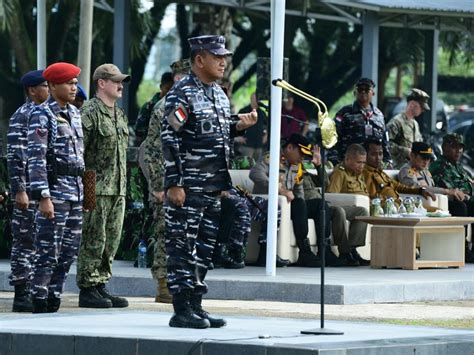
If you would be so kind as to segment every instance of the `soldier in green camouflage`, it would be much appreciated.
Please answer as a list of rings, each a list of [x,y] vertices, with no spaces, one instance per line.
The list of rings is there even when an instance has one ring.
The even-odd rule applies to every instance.
[[[456,199],[449,199],[449,210],[451,215],[465,217],[467,216],[474,217],[474,181],[467,171],[463,168],[459,161],[462,156],[464,148],[464,143],[463,136],[455,133],[444,135],[442,146],[443,154],[440,159],[431,164],[429,168],[434,180],[436,186],[451,189],[458,189],[462,192],[459,197],[460,201]],[[469,248],[466,241],[466,262],[474,262],[474,253]],[[474,224],[471,226],[474,228]]]
[[[414,119],[419,116],[425,111],[430,109],[428,103],[429,95],[423,91],[418,89],[412,89],[410,94],[407,97],[407,106],[405,111],[397,115],[390,120],[387,125],[387,129],[389,138],[389,146],[391,155],[393,160],[394,168],[399,169],[410,160],[410,155],[412,144],[415,142],[419,142],[423,141],[418,122]]]
[[[96,96],[85,103],[81,110],[82,122],[84,134],[84,157],[86,169],[96,171],[96,209],[84,212],[83,232],[77,266],[77,284],[80,289],[79,302],[79,307],[95,308],[128,307],[128,301],[120,297],[112,296],[105,287],[112,275],[112,263],[119,245],[123,223],[125,208],[126,182],[126,152],[128,144],[128,122],[123,109],[117,105],[117,100],[122,96],[123,82],[130,81],[130,76],[122,73],[114,64],[103,64],[96,69],[93,75],[93,79],[96,91]]]
[[[148,134],[151,117],[154,109],[156,105],[161,99],[165,97],[168,91],[170,90],[174,83],[173,78],[173,74],[169,72],[165,72],[161,78],[160,87],[160,91],[154,94],[152,98],[142,106],[140,110],[134,127],[136,140],[136,146],[140,146],[140,145],[146,138]]]
[[[151,270],[152,276],[158,283],[157,295],[154,301],[164,303],[171,303],[172,298],[168,291],[166,278],[167,277],[165,243],[164,236],[165,226],[163,206],[164,188],[163,189],[164,163],[160,137],[161,131],[161,122],[164,110],[165,96],[161,100],[156,103],[152,111],[147,137],[140,148],[143,154],[141,154],[140,165],[144,174],[148,181],[150,194],[149,199],[153,213],[153,222],[152,231],[155,241],[153,264]],[[179,61],[174,62],[171,66],[173,73],[173,80],[177,81],[190,72],[190,64],[189,59],[184,59]]]

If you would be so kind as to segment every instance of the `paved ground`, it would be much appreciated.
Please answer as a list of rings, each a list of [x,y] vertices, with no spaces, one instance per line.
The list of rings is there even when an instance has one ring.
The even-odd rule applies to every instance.
[[[338,320],[384,322],[399,324],[424,325],[442,327],[474,329],[474,300],[472,301],[407,303],[403,304],[332,305],[325,305],[325,318],[329,320]],[[314,319],[319,321],[320,315],[320,304],[257,301],[209,300],[205,300],[204,305],[210,312],[226,315],[296,318],[303,319]],[[153,298],[129,297],[130,305],[128,311],[138,310],[168,312],[172,312],[171,305],[154,303]],[[71,312],[80,312],[84,310],[77,307],[78,299],[77,294],[65,294],[61,310]],[[0,292],[0,314],[10,313],[13,296],[13,292]],[[18,312],[14,317],[23,317]],[[115,313],[123,311],[115,309]]]

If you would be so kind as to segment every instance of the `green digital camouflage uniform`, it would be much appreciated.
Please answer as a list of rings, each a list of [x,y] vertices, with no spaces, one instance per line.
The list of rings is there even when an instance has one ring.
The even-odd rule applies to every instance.
[[[408,162],[411,149],[413,143],[423,141],[418,122],[414,119],[408,119],[405,113],[400,113],[391,119],[387,124],[387,128],[389,139],[389,146],[391,155],[393,160],[394,168],[399,169]]]
[[[81,289],[107,283],[112,275],[112,265],[120,240],[124,217],[126,188],[126,151],[128,144],[128,122],[123,110],[116,105],[113,112],[98,98],[93,98],[85,103],[81,109],[81,113],[84,136],[84,157],[86,170],[96,170],[96,196],[97,204],[94,210],[84,213],[83,232],[78,259],[77,272],[77,284]]]
[[[143,159],[145,168],[148,174],[148,179],[150,194],[150,201],[152,206],[153,216],[153,221],[151,229],[155,240],[153,264],[151,270],[153,278],[157,280],[166,277],[166,258],[164,234],[165,229],[163,204],[156,201],[152,195],[152,191],[159,192],[163,190],[164,163],[160,137],[161,131],[161,119],[164,111],[165,97],[157,102],[153,109],[148,130],[148,135],[144,142],[144,146]]]
[[[453,163],[449,161],[443,156],[430,165],[429,169],[430,171],[436,186],[452,189],[457,188],[469,196],[471,201],[474,201],[474,182],[471,178],[466,170],[462,166],[460,163]]]

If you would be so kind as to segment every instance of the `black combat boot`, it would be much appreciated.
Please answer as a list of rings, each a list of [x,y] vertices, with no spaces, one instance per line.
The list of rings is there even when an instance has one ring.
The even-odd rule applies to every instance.
[[[230,256],[226,245],[221,243],[217,243],[215,247],[213,257],[213,261],[215,269],[220,268],[237,269],[241,268],[245,266],[238,263]]]
[[[244,246],[234,246],[233,248],[229,249],[228,253],[234,261],[236,266],[240,266],[237,268],[244,268],[245,266],[246,250]]]
[[[311,249],[309,239],[305,237],[304,239],[296,241],[299,249],[299,254],[298,259],[296,265],[304,267],[321,267],[321,262],[320,258],[313,253]]]
[[[54,296],[49,296],[47,300],[47,312],[50,313],[54,313],[58,311],[60,307],[61,301],[61,299]]]
[[[194,313],[191,309],[189,301],[190,295],[191,290],[187,289],[177,294],[173,295],[173,303],[174,313],[169,322],[170,327],[203,329],[211,326],[209,320],[200,317]]]
[[[370,264],[370,260],[363,259],[357,251],[356,247],[351,249],[351,254],[354,259],[358,261],[361,266],[369,266]]]
[[[25,284],[14,285],[15,291],[15,292],[12,309],[13,312],[32,312],[33,308],[33,307],[29,290],[27,285]]]
[[[129,304],[127,299],[120,297],[111,295],[104,284],[98,284],[96,288],[98,292],[103,298],[108,299],[112,302],[112,307],[117,308],[123,308],[128,307]]]
[[[33,299],[32,302],[32,313],[46,313],[48,312],[47,305],[48,307],[47,301],[46,299]]]
[[[202,308],[202,295],[198,295],[192,294],[190,298],[190,303],[191,309],[195,315],[199,316],[200,318],[208,320],[211,328],[218,328],[223,327],[227,324],[225,320],[221,318],[217,318],[213,317],[206,311]]]
[[[100,294],[95,286],[91,287],[81,288],[79,296],[79,307],[86,308],[109,308],[113,307],[111,299],[105,298]]]
[[[265,267],[266,266],[266,262],[267,244],[265,243],[259,243],[259,253],[258,258],[256,264],[256,266],[261,266]],[[283,259],[277,255],[276,258],[276,267],[284,267],[289,265],[289,260],[285,259]]]
[[[345,265],[344,266],[354,267],[359,266],[360,266],[360,263],[356,260],[355,260],[350,252],[345,252],[347,253],[340,253],[339,258],[340,259],[342,260]]]

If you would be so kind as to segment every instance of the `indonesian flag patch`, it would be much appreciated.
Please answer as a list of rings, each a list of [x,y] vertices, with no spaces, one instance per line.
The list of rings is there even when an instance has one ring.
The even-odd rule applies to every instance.
[[[180,106],[179,106],[174,113],[175,116],[180,123],[183,124],[187,121],[188,117],[187,113],[184,107]]]

